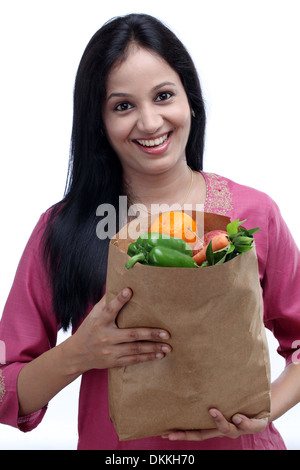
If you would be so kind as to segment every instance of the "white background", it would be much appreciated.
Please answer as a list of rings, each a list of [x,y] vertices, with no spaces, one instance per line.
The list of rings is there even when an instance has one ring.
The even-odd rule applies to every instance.
[[[131,0],[107,2],[100,0],[1,0],[0,28],[1,67],[0,84],[0,144],[1,168],[0,172],[1,212],[0,248],[1,254],[0,308],[2,312],[18,263],[26,242],[41,213],[62,197],[66,178],[72,118],[72,97],[75,74],[83,51],[91,36],[111,17],[134,12],[150,13],[163,21],[180,37],[190,52],[199,72],[206,103],[208,120],[204,169],[265,191],[278,203],[294,237],[299,245],[300,239],[300,226],[297,214],[299,203],[299,167],[300,145],[299,139],[300,81],[299,51],[300,37],[299,0],[189,0],[178,2],[168,0],[136,1]],[[77,411],[79,379],[53,399],[44,420],[36,430],[26,434],[0,424],[0,449],[75,449],[77,441]],[[299,404],[275,422],[290,449],[300,449]],[[273,378],[277,377],[285,365],[276,352],[277,341],[268,333]],[[279,263],[285,263],[278,252]]]

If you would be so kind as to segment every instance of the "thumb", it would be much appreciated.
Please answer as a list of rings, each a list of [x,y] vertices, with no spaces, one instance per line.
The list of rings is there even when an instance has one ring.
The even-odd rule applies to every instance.
[[[125,288],[117,294],[113,299],[108,302],[106,293],[96,305],[95,313],[99,315],[106,316],[107,320],[114,320],[117,316],[122,307],[128,302],[132,295],[132,291],[129,288]]]
[[[237,427],[241,427],[239,426],[244,422],[242,421],[247,419],[247,417],[246,416],[239,414],[237,414],[232,417],[232,421]]]
[[[237,414],[232,417],[232,421],[239,430],[245,433],[255,433],[260,432],[264,430],[268,422],[268,419],[251,419],[244,415],[240,414]]]

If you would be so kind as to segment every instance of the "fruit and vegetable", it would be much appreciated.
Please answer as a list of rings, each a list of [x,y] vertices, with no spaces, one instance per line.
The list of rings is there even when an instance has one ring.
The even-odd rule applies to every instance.
[[[196,225],[192,219],[180,219],[176,214],[177,220],[176,234],[180,236],[174,236],[175,231],[170,229],[169,225],[161,223],[162,219],[155,221],[149,229],[149,233],[142,235],[134,242],[129,245],[127,253],[130,257],[125,266],[128,269],[132,268],[137,262],[151,266],[168,267],[176,267],[197,268],[222,264],[245,252],[249,251],[254,245],[254,240],[253,235],[261,228],[255,228],[248,230],[241,225],[247,220],[241,221],[238,219],[228,224],[225,230],[216,230],[206,233],[202,239],[199,239]],[[190,226],[184,227],[180,227],[179,220],[188,222]],[[193,236],[188,242],[187,231],[191,232]],[[195,240],[198,239],[198,248],[195,247]]]
[[[226,232],[222,230],[208,232],[204,236],[202,249],[201,247],[198,252],[193,255],[193,259],[197,262],[198,265],[202,267],[222,264],[245,252],[249,251],[254,246],[254,241],[253,234],[260,230],[259,227],[248,230],[241,226],[247,221],[245,220],[241,222],[237,219],[226,226]]]
[[[171,267],[198,267],[197,263],[193,258],[193,250],[185,240],[175,237],[157,232],[151,232],[141,236],[134,242],[129,245],[127,253],[131,257],[126,264],[126,268],[129,269],[138,262],[152,266]]]
[[[192,246],[194,245],[197,240],[198,235],[198,231],[196,223],[192,217],[186,213],[182,211],[169,211],[161,214],[152,224],[149,229],[149,232],[160,233],[166,234],[171,236],[175,238],[180,238],[184,240]]]

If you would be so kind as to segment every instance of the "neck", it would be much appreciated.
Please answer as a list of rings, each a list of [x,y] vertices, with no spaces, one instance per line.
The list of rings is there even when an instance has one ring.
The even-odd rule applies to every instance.
[[[172,168],[155,174],[143,174],[135,172],[131,172],[130,175],[125,176],[125,184],[128,186],[129,200],[130,205],[137,204],[145,206],[149,212],[152,205],[156,204],[157,205],[166,204],[171,206],[173,204],[183,204],[186,196],[191,188],[191,184],[193,180],[193,176],[191,171],[184,160],[182,164],[178,164],[176,168]]]

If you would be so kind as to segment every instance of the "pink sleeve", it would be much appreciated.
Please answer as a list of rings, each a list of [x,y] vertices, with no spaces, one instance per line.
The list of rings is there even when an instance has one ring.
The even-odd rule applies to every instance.
[[[300,252],[281,214],[278,206],[271,197],[260,191],[227,180],[231,188],[233,196],[233,209],[230,215],[233,221],[238,218],[242,220],[247,219],[246,228],[260,227],[260,231],[254,235],[259,265],[259,272],[261,284],[263,290],[264,312],[264,322],[266,327],[272,331],[279,344],[277,351],[285,360],[287,365],[293,362],[300,362]]]
[[[51,290],[48,283],[39,244],[45,224],[45,215],[42,215],[33,232],[26,246],[18,266],[13,284],[4,309],[0,324],[0,339],[2,347],[2,356],[0,362],[5,363],[0,366],[0,422],[6,424],[17,427],[23,431],[30,431],[40,423],[46,411],[46,407],[30,415],[18,418],[17,378],[20,371],[24,365],[51,348],[56,344],[58,327],[55,316],[52,310]]]
[[[269,213],[267,247],[266,245],[267,257],[265,263],[265,270],[262,281],[264,301],[264,308],[265,324],[273,333],[279,343],[278,353],[284,357],[287,365],[298,360],[300,341],[300,252],[287,226],[282,217],[276,204],[274,202]]]

